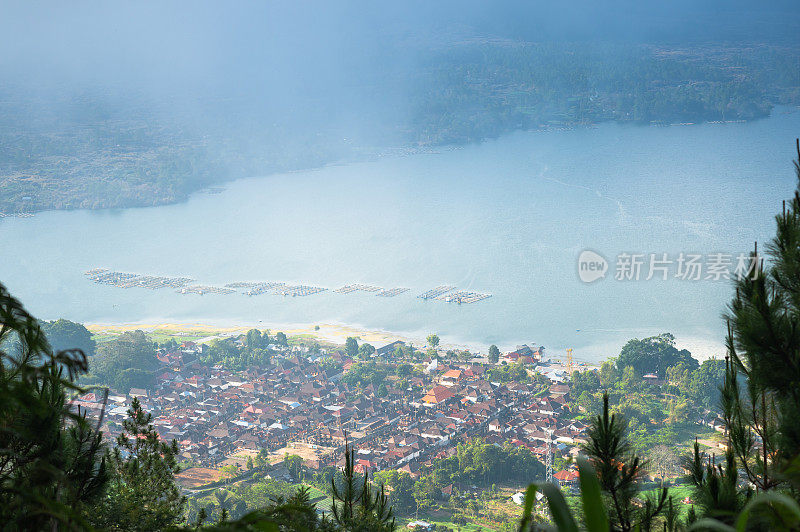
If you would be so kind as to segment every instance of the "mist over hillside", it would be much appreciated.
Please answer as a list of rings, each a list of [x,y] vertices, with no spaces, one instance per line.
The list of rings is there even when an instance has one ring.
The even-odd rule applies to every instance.
[[[518,129],[569,126],[613,120],[642,123],[756,119],[767,115],[773,105],[798,102],[800,47],[797,4],[777,1],[765,10],[750,2],[682,2],[656,5],[624,2],[579,3],[556,8],[544,2],[461,2],[378,4],[365,2],[284,4],[191,2],[110,5],[90,2],[71,5],[49,2],[6,5],[0,28],[0,139],[0,183],[6,193],[0,201],[0,212],[149,205],[179,201],[197,189],[230,179],[447,144],[478,141]]]

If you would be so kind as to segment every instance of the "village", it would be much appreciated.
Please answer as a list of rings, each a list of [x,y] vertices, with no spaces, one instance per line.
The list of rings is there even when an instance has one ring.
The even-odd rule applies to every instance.
[[[308,347],[271,345],[277,352],[269,366],[236,372],[202,364],[200,358],[207,345],[186,341],[173,350],[160,349],[154,354],[159,363],[155,388],[110,392],[104,415],[106,437],[115,438],[121,430],[121,424],[134,396],[153,417],[153,423],[162,438],[179,442],[181,460],[195,465],[178,476],[186,488],[195,488],[220,477],[213,473],[228,464],[243,469],[248,459],[266,453],[278,464],[287,453],[302,456],[306,468],[312,471],[339,463],[346,442],[357,449],[357,468],[361,471],[402,470],[414,477],[435,459],[454,455],[456,444],[477,436],[495,444],[509,443],[530,449],[543,464],[552,464],[552,455],[576,455],[586,426],[569,420],[568,385],[563,383],[565,371],[552,369],[543,354],[544,348],[533,349],[525,345],[503,355],[499,364],[516,364],[541,371],[533,382],[496,383],[487,379],[487,369],[493,365],[479,361],[444,363],[435,358],[426,362],[423,374],[409,376],[405,390],[398,387],[399,377],[388,376],[382,390],[370,383],[363,387],[346,385],[342,377],[357,361],[338,351],[321,349],[313,353]],[[397,358],[402,340],[376,349],[371,358],[397,365],[406,362]],[[98,415],[104,407],[100,393],[90,393],[75,401],[76,406]],[[577,473],[571,470],[553,471],[551,466],[547,475],[564,484],[576,481]],[[323,364],[321,360],[332,360],[339,365]]]
[[[424,530],[436,519],[444,531],[449,523],[478,523],[486,530],[501,530],[501,524],[518,517],[528,483],[546,481],[559,485],[570,500],[574,500],[579,477],[576,458],[583,451],[600,388],[612,389],[621,405],[632,392],[649,406],[640,413],[625,405],[627,415],[644,421],[636,444],[655,460],[643,479],[650,488],[667,480],[685,507],[693,503],[677,458],[696,440],[710,459],[726,449],[719,435],[724,425],[717,411],[695,396],[683,407],[676,397],[675,374],[666,379],[649,372],[635,378],[632,368],[618,372],[615,358],[598,366],[574,360],[571,348],[561,356],[535,344],[518,346],[504,353],[492,345],[487,353],[452,345],[440,346],[438,335],[430,334],[421,349],[413,340],[350,330],[346,340],[324,340],[325,334],[315,325],[316,336],[296,330],[292,336],[253,329],[194,330],[150,329],[152,336],[142,354],[154,367],[148,387],[102,386],[73,400],[72,405],[96,418],[101,416],[104,436],[112,447],[135,399],[152,415],[152,425],[164,442],[176,441],[180,471],[175,478],[189,501],[189,518],[204,508],[215,516],[221,509],[217,496],[230,498],[240,516],[255,493],[284,493],[302,486],[311,489],[318,513],[330,512],[329,482],[345,464],[348,446],[354,453],[354,470],[389,488],[403,525]],[[149,339],[142,330],[95,329],[101,342]],[[672,431],[673,447],[665,448],[660,430]],[[464,453],[476,453],[478,462],[464,462]]]

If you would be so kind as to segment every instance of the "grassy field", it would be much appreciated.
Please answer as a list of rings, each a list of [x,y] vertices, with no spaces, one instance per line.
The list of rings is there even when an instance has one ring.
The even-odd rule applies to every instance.
[[[199,331],[178,331],[158,329],[147,331],[147,334],[154,342],[163,343],[171,339],[179,343],[187,341],[196,341],[208,337],[210,333]],[[113,340],[122,334],[123,330],[113,330],[107,329],[93,333],[92,338],[99,344]]]

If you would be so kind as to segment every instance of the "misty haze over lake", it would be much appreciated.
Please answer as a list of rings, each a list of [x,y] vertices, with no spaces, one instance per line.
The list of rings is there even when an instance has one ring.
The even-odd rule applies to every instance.
[[[663,127],[603,125],[594,129],[517,133],[481,145],[233,182],[220,195],[196,194],[185,204],[141,209],[41,213],[32,218],[0,220],[0,247],[19,250],[14,261],[4,261],[0,273],[10,289],[38,316],[93,322],[173,321],[223,324],[344,323],[423,336],[434,330],[446,341],[478,345],[540,342],[556,354],[572,346],[578,359],[594,360],[615,354],[626,339],[668,331],[700,355],[723,354],[707,346],[723,339],[721,312],[731,293],[728,282],[667,280],[615,281],[613,261],[606,279],[587,286],[578,280],[575,260],[582,249],[594,249],[612,261],[618,253],[748,252],[756,239],[763,243],[773,231],[772,213],[792,186],[787,141],[800,127],[800,113],[780,107],[769,119],[750,123]],[[172,290],[123,289],[91,283],[82,272],[95,267],[146,274],[193,277],[200,283],[221,285],[237,281],[277,281],[337,288],[351,282],[412,289],[394,298],[326,292],[306,297],[179,294]],[[492,298],[467,306],[420,300],[414,296],[441,283],[493,294]]]

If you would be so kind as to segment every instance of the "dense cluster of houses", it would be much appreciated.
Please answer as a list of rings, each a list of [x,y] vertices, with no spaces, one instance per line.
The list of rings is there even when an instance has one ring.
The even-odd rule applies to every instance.
[[[421,468],[435,459],[455,453],[455,445],[466,438],[479,436],[491,443],[526,446],[544,462],[546,453],[576,453],[586,427],[571,420],[568,403],[569,385],[553,381],[497,383],[487,379],[489,365],[477,363],[429,364],[425,373],[408,376],[401,390],[399,377],[388,376],[382,386],[348,386],[342,378],[355,361],[339,353],[321,354],[298,347],[286,348],[275,354],[270,365],[236,372],[199,362],[204,345],[185,342],[173,351],[156,353],[160,367],[153,390],[132,389],[123,394],[110,393],[105,410],[105,433],[112,438],[120,432],[132,397],[138,397],[144,408],[153,415],[153,424],[163,439],[178,441],[182,459],[207,467],[216,467],[229,456],[244,450],[272,452],[296,443],[320,451],[304,462],[311,470],[331,465],[342,458],[341,448],[348,440],[357,450],[357,469],[401,469],[417,477]],[[543,347],[535,351],[524,345],[504,357],[504,361],[542,365]],[[98,412],[104,408],[100,394],[87,394],[74,403],[83,409]],[[338,364],[319,363],[322,356],[333,358]],[[568,483],[573,472],[557,472]],[[374,356],[381,358],[388,349],[378,349]]]

